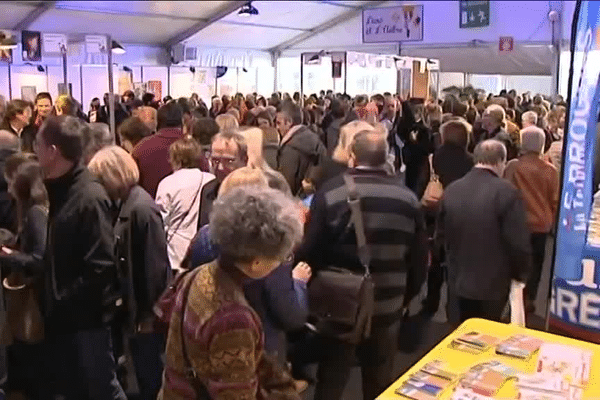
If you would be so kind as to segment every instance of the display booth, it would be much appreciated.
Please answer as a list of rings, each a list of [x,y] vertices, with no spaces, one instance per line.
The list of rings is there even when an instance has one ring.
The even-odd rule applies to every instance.
[[[427,99],[439,93],[439,60],[423,58],[373,54],[356,52],[308,52],[302,54],[300,58],[298,79],[294,79],[294,72],[287,70],[286,74],[297,83],[298,87],[279,87],[285,91],[292,92],[298,91],[308,95],[323,90],[332,90],[337,93],[347,93],[352,96],[388,92],[401,94],[404,98],[413,97]]]

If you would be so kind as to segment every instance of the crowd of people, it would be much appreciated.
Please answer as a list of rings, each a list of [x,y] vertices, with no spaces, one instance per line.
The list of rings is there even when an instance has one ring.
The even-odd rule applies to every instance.
[[[275,93],[267,98],[255,94],[215,97],[207,105],[194,93],[190,98],[156,99],[149,92],[139,99],[131,92],[92,100],[88,114],[71,96],[39,93],[33,104],[23,100],[0,101],[0,230],[3,291],[0,313],[3,388],[29,399],[254,399],[296,399],[313,382],[316,400],[341,400],[356,358],[362,370],[363,399],[372,400],[396,379],[393,366],[408,305],[425,291],[422,307],[427,316],[439,310],[442,282],[447,282],[447,316],[452,325],[473,317],[502,320],[512,279],[526,283],[527,311],[533,311],[548,238],[556,218],[566,105],[560,96],[551,100],[510,91],[491,96],[473,89],[470,93],[447,94],[443,100],[404,99],[390,93],[353,97],[328,91],[306,96]],[[334,267],[363,274],[364,258],[350,204],[357,194],[375,294],[369,333],[356,343],[315,330],[309,293],[311,278]],[[112,110],[117,132],[108,128]],[[430,187],[438,182],[441,188],[434,197]]]

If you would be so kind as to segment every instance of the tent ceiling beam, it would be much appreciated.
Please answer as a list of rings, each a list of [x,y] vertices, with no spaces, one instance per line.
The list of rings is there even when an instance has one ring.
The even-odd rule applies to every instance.
[[[353,5],[349,4],[339,3],[335,1],[331,1],[321,0],[317,2],[319,3],[345,8],[352,9],[356,9],[362,7],[358,5]]]
[[[199,22],[206,20],[198,18],[182,15],[165,14],[157,13],[135,12],[119,10],[99,9],[91,8],[87,8],[69,4],[60,4],[55,7],[56,9],[70,11],[76,11],[95,14],[101,14],[118,15],[134,17],[155,18],[162,18],[176,20],[198,21]]]
[[[15,31],[19,31],[26,30],[41,16],[46,12],[55,7],[57,1],[45,1],[47,2],[42,2],[38,4],[36,8],[33,10],[14,26],[13,29]]]
[[[282,52],[321,33],[353,18],[361,14],[364,9],[369,8],[373,8],[385,3],[387,1],[371,1],[366,4],[348,11],[332,19],[321,24],[317,27],[312,29],[276,46],[268,51],[277,51]],[[330,2],[326,2],[324,3],[330,4]]]
[[[261,24],[242,22],[226,20],[220,20],[219,23],[231,25],[245,26],[254,27],[266,28],[275,29],[281,29],[299,31],[303,32],[307,32],[310,30],[308,29],[297,28],[280,26],[275,25]]]
[[[248,1],[241,0],[229,1],[225,6],[221,8],[208,18],[205,20],[200,21],[184,31],[181,32],[171,38],[164,43],[165,47],[169,48],[185,40],[206,28],[215,22],[218,21],[242,7]]]

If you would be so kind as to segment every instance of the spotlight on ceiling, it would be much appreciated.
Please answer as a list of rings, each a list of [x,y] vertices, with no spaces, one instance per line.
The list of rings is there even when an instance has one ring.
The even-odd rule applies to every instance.
[[[111,46],[113,55],[114,54],[124,54],[126,51],[122,45],[117,42],[118,41],[113,40],[112,42],[112,46]]]
[[[17,41],[9,34],[5,32],[0,31],[0,49],[3,50],[15,49],[17,46]]]
[[[195,67],[194,66],[190,66],[189,69],[191,73],[195,73],[196,71]]]
[[[238,13],[239,16],[244,17],[249,17],[254,16],[259,14],[259,11],[253,6],[251,1],[248,2],[248,3],[241,7]]]
[[[45,70],[43,66],[39,65],[37,67],[38,72],[45,72]]]

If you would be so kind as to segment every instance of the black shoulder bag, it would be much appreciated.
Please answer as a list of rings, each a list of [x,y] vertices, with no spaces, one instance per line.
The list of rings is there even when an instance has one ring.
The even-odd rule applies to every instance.
[[[351,213],[351,221],[354,226],[356,235],[358,255],[361,263],[364,268],[364,273],[359,274],[337,266],[320,271],[312,278],[308,289],[310,321],[319,334],[355,344],[359,343],[370,336],[372,318],[374,311],[374,284],[370,272],[371,254],[366,239],[359,194],[352,176],[345,173],[344,178],[348,191],[348,203]]]

